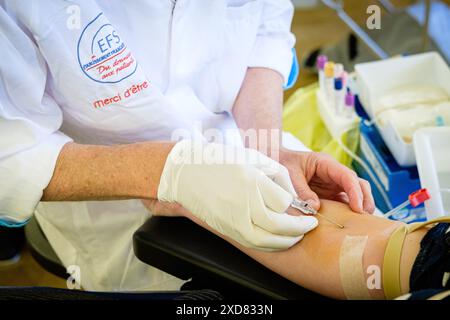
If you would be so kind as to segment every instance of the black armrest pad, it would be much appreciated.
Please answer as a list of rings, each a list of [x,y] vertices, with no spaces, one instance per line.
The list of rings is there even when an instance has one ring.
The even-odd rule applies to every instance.
[[[238,285],[255,291],[268,297],[280,299],[323,299],[323,297],[299,286],[271,271],[246,255],[225,241],[187,219],[183,218],[176,218],[152,217],[139,229],[134,233],[134,252],[140,260],[157,268],[182,279],[188,279],[194,276],[204,276],[204,275],[223,278]]]
[[[30,220],[25,227],[25,234],[30,251],[32,255],[35,259],[43,268],[57,276],[66,279],[68,275],[65,268],[53,249],[45,236],[38,223],[34,215]]]

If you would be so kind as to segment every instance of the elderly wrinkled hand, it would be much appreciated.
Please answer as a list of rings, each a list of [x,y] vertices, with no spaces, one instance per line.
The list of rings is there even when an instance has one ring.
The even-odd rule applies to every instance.
[[[365,180],[359,178],[356,173],[329,156],[325,154],[313,152],[299,152],[287,150],[280,151],[280,163],[284,165],[289,171],[294,186],[297,193],[300,198],[309,202],[317,211],[320,207],[320,203],[319,198],[341,201],[347,203],[353,211],[361,213],[372,213],[375,209],[375,205],[371,190],[370,184]]]

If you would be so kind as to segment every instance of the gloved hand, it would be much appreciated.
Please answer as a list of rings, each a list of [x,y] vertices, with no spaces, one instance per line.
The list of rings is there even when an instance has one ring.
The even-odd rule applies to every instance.
[[[228,146],[213,143],[205,144],[188,140],[183,140],[175,145],[169,154],[164,167],[158,190],[158,197],[160,201],[176,202],[180,204],[198,218],[220,233],[231,238],[245,246],[265,250],[287,249],[302,239],[303,235],[316,227],[318,223],[316,218],[309,216],[293,216],[285,213],[296,194],[291,182],[287,169],[278,163],[255,150]]]

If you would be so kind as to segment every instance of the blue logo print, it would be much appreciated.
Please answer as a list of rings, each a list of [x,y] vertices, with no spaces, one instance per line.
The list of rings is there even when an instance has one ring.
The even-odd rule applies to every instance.
[[[101,12],[90,22],[86,25],[81,34],[78,43],[77,49],[78,61],[81,69],[85,75],[94,81],[102,83],[117,83],[130,76],[137,70],[137,62],[115,29],[106,19]]]

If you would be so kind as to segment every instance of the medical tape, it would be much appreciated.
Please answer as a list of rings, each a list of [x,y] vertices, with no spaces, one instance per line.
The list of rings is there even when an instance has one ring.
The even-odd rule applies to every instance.
[[[344,293],[347,299],[353,299],[370,300],[371,298],[368,290],[365,276],[363,268],[363,257],[368,237],[369,236],[346,236],[343,241],[340,252],[339,265],[340,263],[340,273],[341,281]]]

